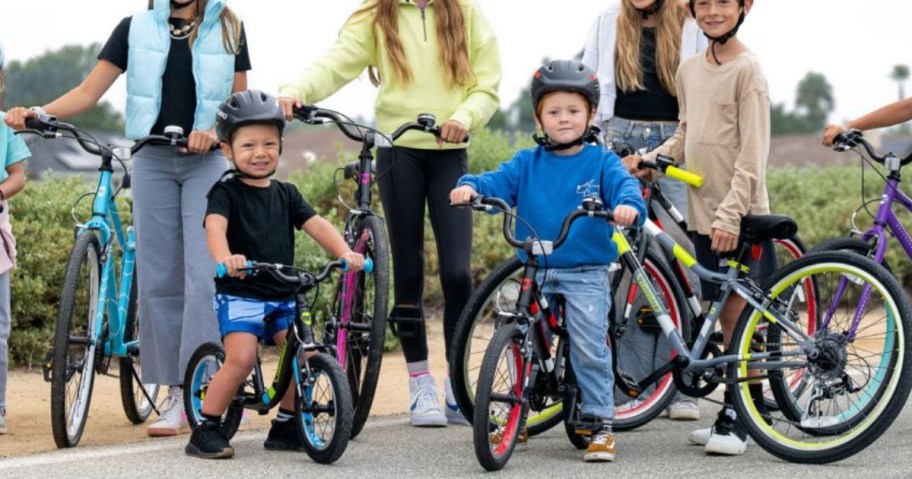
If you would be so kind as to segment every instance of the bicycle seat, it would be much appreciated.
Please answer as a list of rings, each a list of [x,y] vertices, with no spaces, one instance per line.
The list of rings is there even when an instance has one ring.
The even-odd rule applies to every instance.
[[[744,242],[751,244],[757,244],[768,239],[784,239],[793,237],[798,231],[797,223],[790,217],[783,215],[747,215],[742,219],[741,226],[741,237]]]

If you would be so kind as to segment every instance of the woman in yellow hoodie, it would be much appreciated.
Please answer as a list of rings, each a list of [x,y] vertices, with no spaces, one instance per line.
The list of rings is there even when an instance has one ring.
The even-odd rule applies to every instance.
[[[369,0],[349,18],[332,49],[294,81],[280,88],[279,100],[287,119],[291,119],[293,106],[320,102],[368,69],[372,82],[380,88],[374,108],[378,130],[388,133],[422,113],[433,113],[442,127],[439,140],[417,131],[403,135],[393,148],[378,148],[377,158],[379,188],[389,233],[394,266],[395,306],[389,317],[421,319],[399,323],[400,339],[410,375],[410,422],[416,426],[445,426],[449,423],[467,424],[454,402],[449,381],[445,381],[447,412],[440,409],[435,381],[429,372],[427,344],[422,305],[424,274],[424,212],[427,205],[437,245],[441,283],[445,299],[444,328],[447,349],[460,312],[471,293],[470,257],[472,236],[471,211],[448,208],[448,193],[468,168],[465,140],[469,132],[483,127],[500,105],[497,91],[501,75],[500,57],[493,31],[472,0]]]

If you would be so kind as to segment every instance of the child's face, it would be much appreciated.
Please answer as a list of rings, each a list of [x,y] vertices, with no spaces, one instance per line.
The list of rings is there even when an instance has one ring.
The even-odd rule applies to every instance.
[[[724,35],[736,27],[741,10],[738,0],[695,0],[694,9],[697,23],[703,32],[710,36],[716,37]],[[745,14],[748,10],[752,0],[745,1]]]
[[[546,94],[540,102],[540,112],[537,119],[537,123],[541,128],[554,143],[563,144],[570,143],[583,136],[593,118],[594,113],[585,97],[577,93],[559,91]]]
[[[233,161],[237,169],[243,173],[253,178],[265,178],[274,173],[277,167],[281,142],[278,129],[275,125],[261,124],[251,124],[238,128],[230,145],[222,144],[223,151],[229,160]]]

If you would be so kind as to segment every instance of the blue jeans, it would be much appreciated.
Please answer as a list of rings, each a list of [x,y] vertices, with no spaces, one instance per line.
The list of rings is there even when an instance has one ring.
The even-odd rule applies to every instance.
[[[611,352],[607,345],[608,322],[607,318],[611,302],[610,285],[608,281],[608,266],[585,266],[563,269],[545,269],[538,272],[536,280],[549,303],[554,304],[553,295],[562,295],[565,300],[565,321],[570,340],[570,359],[582,397],[581,414],[606,419],[614,419],[614,381]]]

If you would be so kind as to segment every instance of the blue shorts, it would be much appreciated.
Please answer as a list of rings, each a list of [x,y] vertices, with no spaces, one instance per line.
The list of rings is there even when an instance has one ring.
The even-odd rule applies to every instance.
[[[274,344],[273,338],[277,333],[287,330],[293,321],[296,313],[295,301],[266,301],[223,294],[216,294],[213,301],[219,324],[220,333],[223,338],[233,332],[246,332],[254,335],[267,344]]]

